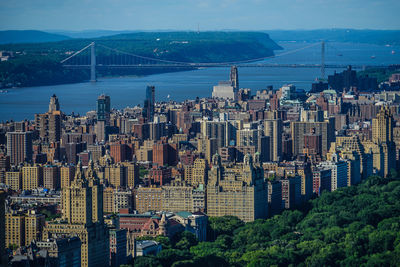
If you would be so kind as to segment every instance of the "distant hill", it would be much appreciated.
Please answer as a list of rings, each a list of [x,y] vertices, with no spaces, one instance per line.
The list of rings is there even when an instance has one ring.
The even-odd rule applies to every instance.
[[[31,30],[8,30],[6,31],[0,31],[0,44],[19,43],[35,43],[52,42],[66,40],[71,38],[64,35],[49,33],[41,31]]]
[[[73,31],[55,30],[53,31],[48,31],[48,32],[67,36],[71,38],[96,38],[114,35],[121,34],[134,33],[139,31],[119,30],[121,31],[115,30],[93,30]]]
[[[270,56],[273,56],[273,50],[283,49],[269,38],[269,34],[258,32],[149,32],[140,32],[138,33],[121,34],[98,38],[76,39],[71,39],[55,42],[24,44],[6,44],[0,45],[0,50],[19,52],[24,52],[26,56],[33,55],[42,54],[46,51],[47,56],[57,57],[60,60],[66,57],[66,53],[73,51],[77,51],[94,41],[99,44],[123,51],[149,57],[168,60],[192,62],[221,62],[246,60]],[[110,53],[98,46],[97,51],[97,57],[106,56]]]
[[[274,55],[274,50],[283,49],[269,38],[269,34],[257,32],[139,32],[137,33],[127,33],[98,38],[76,39],[69,39],[55,42],[31,43],[0,44],[0,50],[14,52],[14,57],[4,62],[0,62],[0,87],[20,87],[59,84],[84,81],[89,78],[87,70],[66,70],[61,66],[60,61],[94,41],[96,42],[96,56],[97,62],[107,62],[113,60],[113,54],[103,46],[138,55],[164,60],[187,62],[232,62],[257,59]],[[137,69],[117,68],[109,69],[98,69],[98,76],[146,75],[157,73],[176,71],[176,69],[154,68],[150,69],[144,68]],[[89,51],[79,54],[78,58],[87,59]]]
[[[328,41],[339,42],[368,43],[372,44],[395,45],[400,45],[400,30],[366,30],[344,29],[322,29],[318,30],[273,30],[263,31],[268,33],[273,40],[278,41],[297,41],[312,42],[324,40]]]

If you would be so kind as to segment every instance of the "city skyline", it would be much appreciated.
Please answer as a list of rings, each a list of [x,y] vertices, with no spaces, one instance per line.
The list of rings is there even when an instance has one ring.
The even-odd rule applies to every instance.
[[[254,0],[250,1],[230,0],[212,1],[208,0],[196,1],[131,1],[124,0],[114,1],[105,0],[95,1],[91,0],[79,1],[74,0],[62,1],[54,1],[42,0],[34,2],[25,0],[17,1],[3,1],[0,5],[0,29],[70,30],[74,31],[100,29],[107,30],[215,30],[249,30],[298,29],[343,28],[368,29],[382,29],[391,30],[400,29],[400,20],[398,20],[396,10],[400,9],[400,3],[394,0],[380,1],[364,1],[358,0],[344,1],[320,0],[304,1],[300,0],[294,1],[266,1]]]

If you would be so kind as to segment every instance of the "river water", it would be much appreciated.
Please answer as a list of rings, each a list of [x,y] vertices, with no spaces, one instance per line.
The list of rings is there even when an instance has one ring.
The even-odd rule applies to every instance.
[[[204,69],[152,75],[143,77],[130,77],[104,78],[95,83],[88,82],[84,83],[9,89],[7,93],[0,93],[0,121],[13,120],[33,119],[35,113],[43,113],[47,111],[50,97],[54,94],[58,96],[62,111],[68,114],[72,112],[83,114],[90,110],[95,110],[97,97],[103,93],[110,95],[112,107],[118,109],[143,103],[146,85],[156,85],[156,101],[167,100],[168,95],[172,100],[180,101],[200,97],[211,96],[212,87],[222,80],[227,80],[229,76],[229,68],[209,68]],[[400,46],[393,46],[347,43],[326,43],[325,64],[381,65],[400,64]],[[309,90],[311,85],[320,74],[320,69],[294,68],[249,68],[239,68],[239,83],[241,88],[251,88],[253,95],[256,90],[265,89],[269,84],[277,88],[287,83],[291,83],[302,89]],[[285,50],[276,51],[276,58],[264,60],[268,63],[320,64],[321,47],[317,45],[291,54],[286,54],[286,52],[309,46],[309,43],[283,42],[279,43]],[[326,69],[326,75],[332,74],[334,69]],[[283,53],[287,55],[278,56]]]

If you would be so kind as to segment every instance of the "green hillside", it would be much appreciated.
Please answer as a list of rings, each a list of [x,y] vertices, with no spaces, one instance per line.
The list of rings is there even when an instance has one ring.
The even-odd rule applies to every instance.
[[[135,266],[253,266],[398,266],[400,257],[400,181],[396,172],[392,172],[396,178],[385,179],[375,176],[371,177],[359,185],[340,189],[334,192],[326,192],[320,197],[309,202],[308,206],[302,211],[297,210],[287,211],[270,219],[257,221],[244,224],[235,217],[210,218],[210,227],[208,235],[212,240],[198,243],[192,234],[186,232],[171,241],[164,237],[155,238],[163,244],[163,251],[156,257],[138,257],[134,262]]]
[[[104,49],[101,45],[122,51],[152,58],[188,62],[226,62],[246,60],[269,56],[273,55],[273,50],[282,49],[264,33],[250,32],[169,32],[155,33],[147,32],[141,33],[122,34],[100,38],[88,39],[73,39],[56,42],[24,44],[6,44],[0,45],[0,50],[13,52],[14,57],[5,62],[0,62],[0,82],[3,87],[45,85],[84,81],[88,79],[87,71],[77,71],[63,70],[58,62],[94,41],[98,44],[96,51],[98,62],[111,56],[109,50]],[[173,71],[164,69],[138,70],[126,70],[110,70],[98,73],[103,76],[122,75],[143,75],[168,71]]]
[[[363,43],[385,45],[400,45],[400,30],[371,30],[367,29],[363,30],[349,29],[319,29],[317,30],[269,30],[268,32],[272,38],[276,41],[288,41],[311,42],[318,42],[322,40],[333,42],[340,42]]]

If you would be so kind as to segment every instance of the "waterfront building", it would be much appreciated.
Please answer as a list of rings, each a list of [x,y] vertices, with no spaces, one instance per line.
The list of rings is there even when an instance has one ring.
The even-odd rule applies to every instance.
[[[147,122],[152,122],[154,118],[155,106],[155,86],[147,86],[146,89],[146,97],[144,101],[143,112],[143,118],[145,118]]]

